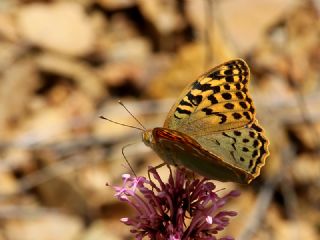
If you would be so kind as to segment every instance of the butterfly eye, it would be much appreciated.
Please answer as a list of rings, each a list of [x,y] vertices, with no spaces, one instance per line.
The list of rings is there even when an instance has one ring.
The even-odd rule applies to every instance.
[[[142,139],[146,146],[152,147],[153,144],[155,144],[152,132],[152,130],[147,130],[143,132],[142,135]]]

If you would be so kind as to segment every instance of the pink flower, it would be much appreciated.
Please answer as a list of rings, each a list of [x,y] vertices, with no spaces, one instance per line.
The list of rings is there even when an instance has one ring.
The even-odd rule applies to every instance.
[[[133,217],[125,217],[120,221],[132,227],[130,232],[135,235],[136,239],[142,239],[147,236],[149,239],[166,240],[189,240],[193,239],[210,240],[216,240],[215,235],[229,224],[229,218],[237,215],[236,211],[230,211],[220,210],[230,198],[239,196],[239,191],[232,191],[220,198],[215,191],[215,185],[207,179],[190,179],[187,175],[187,170],[178,167],[173,175],[171,171],[167,183],[163,182],[155,168],[150,167],[149,172],[155,180],[148,180],[143,177],[133,177],[128,174],[123,174],[123,187],[114,187],[116,192],[115,196],[121,201],[126,202],[136,210],[136,215]],[[231,240],[234,238],[228,237],[224,237],[219,240]]]

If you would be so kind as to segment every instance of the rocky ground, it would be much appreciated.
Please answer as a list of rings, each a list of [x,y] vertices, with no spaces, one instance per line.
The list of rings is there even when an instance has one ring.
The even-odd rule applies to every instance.
[[[270,140],[270,155],[260,177],[249,185],[216,182],[218,188],[239,189],[243,194],[226,206],[239,213],[224,233],[239,239],[275,240],[294,239],[320,239],[320,19],[320,4],[318,0],[259,0],[208,1],[132,0],[0,0],[0,240],[110,240],[131,239],[129,228],[120,222],[120,218],[132,214],[129,209],[113,197],[114,191],[105,183],[120,184],[122,174],[129,171],[120,150],[128,143],[141,142],[141,135],[139,131],[110,123],[99,118],[100,114],[122,123],[137,126],[136,122],[118,103],[119,98],[147,128],[161,126],[174,100],[188,83],[213,66],[239,56],[247,61],[252,73],[250,91],[256,105],[259,122],[263,125]],[[147,166],[160,164],[161,160],[144,145],[140,143],[126,149],[126,155],[138,175],[147,176]],[[159,170],[167,175],[165,168]]]

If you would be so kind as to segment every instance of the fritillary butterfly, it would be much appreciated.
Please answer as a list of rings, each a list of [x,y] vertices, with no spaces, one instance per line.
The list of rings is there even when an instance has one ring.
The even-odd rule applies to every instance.
[[[187,86],[169,112],[163,127],[144,131],[142,137],[145,144],[150,147],[168,164],[185,167],[211,179],[244,183],[249,183],[260,174],[260,169],[264,166],[266,158],[269,154],[268,147],[269,143],[264,132],[255,117],[255,109],[251,98],[248,93],[248,84],[250,77],[249,67],[243,59],[236,59],[224,63],[212,69]]]

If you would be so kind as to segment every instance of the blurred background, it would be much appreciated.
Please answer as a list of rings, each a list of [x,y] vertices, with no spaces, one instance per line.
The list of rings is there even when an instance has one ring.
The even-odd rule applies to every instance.
[[[160,164],[161,160],[148,148],[141,143],[141,133],[137,130],[124,127],[99,119],[99,114],[123,123],[137,126],[136,122],[117,102],[120,98],[130,111],[148,128],[161,126],[175,98],[186,85],[211,67],[233,58],[241,57],[248,62],[252,73],[250,91],[257,109],[257,118],[264,127],[271,142],[270,149],[271,153],[259,178],[249,185],[216,182],[218,188],[241,189],[242,195],[230,203],[226,208],[238,211],[239,215],[232,220],[225,233],[243,240],[320,239],[320,20],[320,1],[316,0],[176,0],[17,0],[0,0],[0,240],[110,240],[131,239],[128,227],[119,222],[120,217],[130,216],[130,210],[113,197],[114,191],[104,184],[121,184],[121,174],[130,172],[121,154],[121,149],[125,144],[137,142],[134,146],[126,149],[126,155],[138,175],[147,176],[147,166]]]

